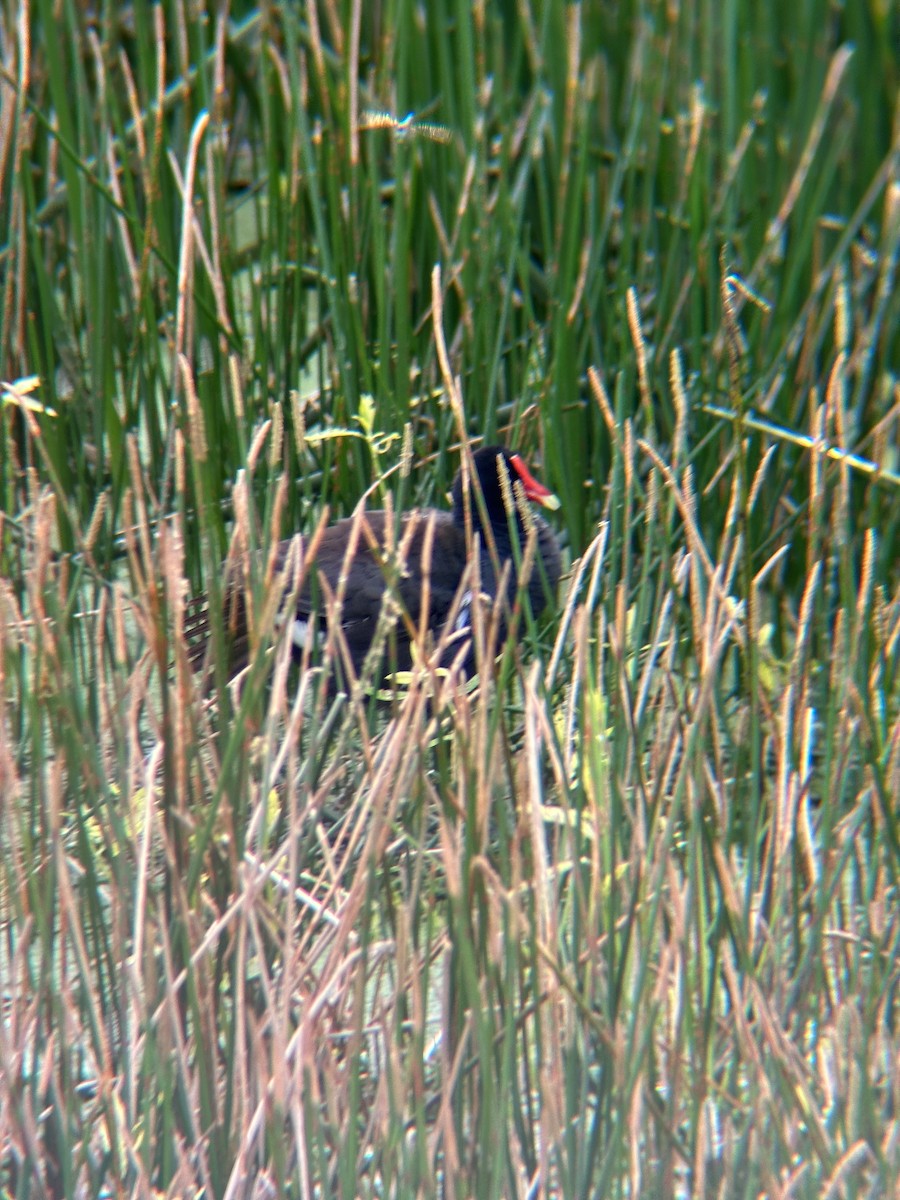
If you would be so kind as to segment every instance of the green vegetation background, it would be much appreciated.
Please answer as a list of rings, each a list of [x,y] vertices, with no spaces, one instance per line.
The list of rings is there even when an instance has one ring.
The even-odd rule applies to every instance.
[[[900,667],[897,260],[900,237],[898,10],[878,0],[469,4],[101,5],[4,0],[0,8],[0,973],[0,1187],[4,1195],[414,1196],[890,1196],[898,1178]],[[555,618],[522,617],[526,639],[484,668],[478,699],[415,678],[389,709],[297,679],[274,632],[274,583],[262,568],[254,585],[258,663],[239,693],[219,666],[208,697],[187,668],[185,598],[205,590],[221,601],[223,558],[352,510],[357,501],[442,504],[466,439],[519,446],[562,500],[559,526],[569,567]],[[398,129],[371,111],[420,117]]]

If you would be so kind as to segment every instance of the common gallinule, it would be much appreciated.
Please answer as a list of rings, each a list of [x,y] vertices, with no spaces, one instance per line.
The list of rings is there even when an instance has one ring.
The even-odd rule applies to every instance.
[[[313,620],[321,638],[327,629],[326,610],[333,597],[340,597],[339,622],[353,671],[359,676],[379,625],[386,591],[392,590],[401,608],[385,647],[382,673],[410,668],[412,636],[427,628],[435,644],[442,645],[441,666],[458,660],[469,674],[475,668],[471,640],[473,578],[479,578],[480,593],[495,602],[503,576],[507,579],[507,603],[512,606],[519,588],[519,574],[528,560],[526,522],[535,526],[536,548],[526,585],[532,611],[537,615],[555,592],[562,571],[558,539],[548,524],[534,512],[523,514],[517,483],[526,499],[550,509],[558,508],[558,499],[533,477],[522,458],[496,445],[480,449],[472,456],[477,488],[470,481],[467,496],[461,469],[452,484],[452,510],[418,509],[402,516],[395,539],[389,541],[388,514],[382,511],[362,512],[325,528],[315,545],[314,560],[304,563],[290,631],[296,657],[302,656]],[[231,674],[247,663],[248,642],[243,584],[232,577],[226,587],[226,623]],[[206,614],[188,620],[194,666],[204,663],[210,633]],[[279,544],[276,562],[280,571],[285,567],[285,596],[290,595],[298,558],[291,538]],[[477,544],[479,559],[477,575],[470,567],[471,551]]]

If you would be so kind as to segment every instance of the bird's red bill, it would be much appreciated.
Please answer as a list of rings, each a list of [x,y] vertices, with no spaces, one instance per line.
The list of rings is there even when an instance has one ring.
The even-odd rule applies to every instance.
[[[555,510],[560,507],[560,502],[557,496],[546,487],[534,478],[521,456],[514,454],[510,460],[523,486],[527,499],[548,509]]]

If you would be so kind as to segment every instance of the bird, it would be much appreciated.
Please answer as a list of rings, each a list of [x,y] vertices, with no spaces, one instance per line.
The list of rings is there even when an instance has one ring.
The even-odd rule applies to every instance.
[[[452,485],[450,511],[419,507],[401,516],[398,524],[389,512],[360,509],[354,516],[337,521],[311,540],[305,558],[298,551],[296,538],[278,543],[274,564],[282,579],[282,607],[276,624],[289,624],[293,657],[303,661],[313,626],[320,640],[327,636],[329,610],[336,613],[344,646],[342,661],[359,678],[378,634],[381,650],[380,681],[410,669],[419,637],[425,632],[440,651],[439,666],[460,665],[467,676],[477,670],[472,638],[476,592],[498,608],[503,639],[521,585],[536,616],[555,595],[561,574],[561,548],[554,530],[527,502],[555,511],[560,506],[557,497],[534,477],[519,453],[494,444],[477,450],[471,458],[472,473],[459,469]],[[225,583],[225,622],[229,675],[234,677],[247,662],[250,645],[247,617],[245,572],[230,570]],[[189,607],[189,657],[196,670],[209,662],[209,615],[201,603]],[[389,635],[378,633],[383,611],[389,613]],[[527,553],[529,537],[534,536],[534,554]],[[283,611],[289,597],[294,611]]]

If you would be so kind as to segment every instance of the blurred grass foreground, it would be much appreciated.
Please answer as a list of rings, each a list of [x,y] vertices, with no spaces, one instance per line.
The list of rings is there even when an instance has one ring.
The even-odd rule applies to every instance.
[[[889,1197],[900,1180],[900,503],[897,268],[900,243],[900,16],[881,0],[541,2],[263,5],[0,0],[0,1196],[19,1197]],[[489,612],[477,621],[478,688],[430,670],[424,656],[385,704],[369,687],[329,688],[326,671],[292,666],[269,551],[278,539],[369,506],[445,505],[462,446],[515,445],[558,494],[566,568],[555,613],[517,612],[519,641],[498,642]],[[251,668],[234,684],[225,668],[222,562],[250,561]],[[190,669],[185,631],[190,597],[209,594],[215,665],[205,686]]]

